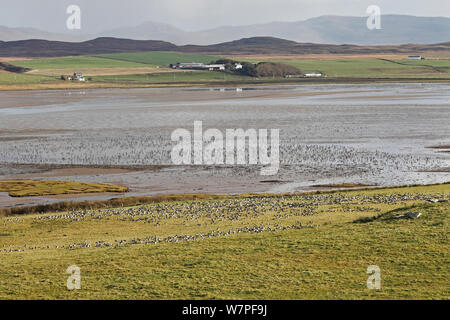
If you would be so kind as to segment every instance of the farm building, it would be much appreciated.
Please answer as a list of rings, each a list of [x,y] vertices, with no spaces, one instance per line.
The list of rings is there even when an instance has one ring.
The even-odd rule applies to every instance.
[[[305,75],[301,74],[296,75],[298,74],[292,75],[294,74],[289,74],[284,76],[286,77],[284,78],[303,78],[304,76]]]
[[[304,77],[321,77],[323,76],[322,73],[316,72],[312,72],[314,73],[308,73],[304,74]]]
[[[211,71],[216,70],[225,70],[225,65],[223,64],[208,64],[210,65],[205,65],[205,69],[206,68]]]
[[[85,78],[81,72],[76,72],[72,75],[74,76],[70,76],[66,79],[73,81],[79,81],[84,82],[85,80]]]
[[[172,65],[172,68],[177,69],[183,69],[202,70],[208,70],[212,71],[217,70],[225,70],[225,65],[223,64],[206,64],[194,62],[190,63],[178,63],[174,65]]]
[[[173,66],[174,69],[204,69],[204,65],[203,63],[199,63],[193,62],[191,63],[178,63],[174,65]]]
[[[425,59],[421,56],[408,56],[408,59],[411,60],[423,60]]]

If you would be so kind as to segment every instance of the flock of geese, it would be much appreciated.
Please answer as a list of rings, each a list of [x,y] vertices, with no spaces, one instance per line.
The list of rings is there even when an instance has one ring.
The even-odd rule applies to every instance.
[[[8,217],[0,218],[0,224],[6,228],[22,223],[27,219],[31,219],[33,224],[63,221],[70,224],[75,224],[81,221],[100,222],[115,219],[119,221],[135,223],[150,224],[154,233],[161,229],[161,233],[167,232],[163,227],[176,219],[178,233],[160,236],[154,234],[126,239],[116,239],[112,241],[101,240],[59,244],[8,246],[0,247],[0,253],[22,252],[27,250],[50,249],[70,249],[116,247],[143,244],[147,245],[161,243],[172,243],[233,235],[234,234],[272,232],[282,230],[318,227],[312,222],[299,222],[296,217],[309,217],[326,212],[368,212],[375,213],[381,211],[375,206],[380,204],[397,205],[404,205],[411,201],[428,202],[446,201],[450,200],[450,195],[442,193],[432,194],[400,193],[374,193],[370,195],[366,195],[347,193],[323,193],[319,194],[287,195],[235,198],[216,200],[204,200],[165,202],[133,207],[90,210],[78,210],[65,213],[39,215],[27,217]],[[200,226],[191,234],[179,234],[193,225]],[[227,228],[224,232],[220,229]]]

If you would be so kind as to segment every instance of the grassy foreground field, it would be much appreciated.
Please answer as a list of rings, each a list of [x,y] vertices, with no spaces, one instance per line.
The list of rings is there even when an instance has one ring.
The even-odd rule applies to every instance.
[[[166,202],[136,207],[39,215],[0,217],[0,298],[113,299],[383,299],[387,298],[406,299],[449,299],[449,242],[448,235],[450,184],[433,186],[274,196],[242,196],[222,199]],[[69,291],[66,287],[66,268],[76,264],[81,270],[82,290]],[[378,265],[381,270],[381,290],[368,290],[366,286],[368,265]],[[422,216],[417,219],[395,219],[395,216],[410,211],[422,212]]]

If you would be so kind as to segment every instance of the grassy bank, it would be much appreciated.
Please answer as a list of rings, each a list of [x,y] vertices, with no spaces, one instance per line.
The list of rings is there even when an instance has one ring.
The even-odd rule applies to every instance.
[[[115,299],[319,299],[371,299],[448,298],[449,259],[448,224],[450,206],[448,202],[434,203],[430,200],[449,200],[450,184],[374,190],[360,190],[319,194],[187,200],[151,204],[114,210],[100,210],[0,218],[0,266],[2,270],[0,285],[0,298]],[[65,272],[70,264],[81,267],[82,290],[68,291],[65,285],[68,276]],[[378,265],[381,269],[382,289],[373,291],[366,288],[368,265]],[[395,215],[417,210],[423,215],[415,220],[394,219]]]
[[[162,84],[179,83],[185,83],[187,84],[193,82],[200,83],[221,82],[225,83],[229,81],[235,82],[252,80],[251,77],[228,74],[220,72],[208,71],[191,71],[189,72],[169,72],[148,74],[114,75],[93,77],[93,82],[119,83],[126,84],[145,84],[158,83]]]
[[[224,79],[208,80],[197,80],[191,79],[187,81],[182,81],[176,76],[175,81],[167,81],[159,82],[149,75],[149,82],[145,76],[140,75],[140,78],[145,81],[120,82],[120,77],[108,76],[115,80],[111,82],[103,81],[75,82],[52,80],[33,83],[0,84],[0,91],[15,91],[38,90],[68,90],[89,89],[112,88],[120,88],[124,89],[131,88],[164,88],[187,87],[233,87],[254,86],[277,85],[328,84],[360,84],[383,83],[450,83],[450,78],[329,78],[275,79],[259,79],[247,78],[248,80],[233,79],[228,75]],[[136,75],[128,75],[124,77],[129,77],[136,80]]]
[[[11,197],[28,197],[32,196],[55,195],[72,194],[91,193],[114,192],[123,193],[128,191],[128,188],[109,184],[105,184],[89,183],[68,181],[48,180],[6,180],[4,181],[0,181],[0,192],[8,192]]]
[[[6,72],[0,72],[0,86],[13,86],[17,85],[28,86],[38,84],[43,84],[56,81],[56,78],[54,77],[38,75],[25,74],[21,74]]]

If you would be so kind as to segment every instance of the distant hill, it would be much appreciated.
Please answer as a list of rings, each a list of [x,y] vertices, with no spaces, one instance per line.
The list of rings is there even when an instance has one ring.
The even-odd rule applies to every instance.
[[[77,42],[89,40],[97,36],[82,35],[78,34],[61,34],[48,32],[33,28],[11,28],[0,26],[0,41],[17,41],[33,39],[41,39],[55,41],[60,41]]]
[[[105,53],[116,53],[146,51],[175,51],[179,48],[175,45],[167,42],[150,40],[144,41],[110,38],[100,38],[79,43],[71,42],[52,41],[42,40],[29,40],[5,42],[0,42],[0,57],[48,57],[71,56],[96,54]]]
[[[240,26],[227,26],[195,32],[188,32],[164,23],[147,22],[133,27],[127,27],[106,31],[96,35],[66,34],[58,34],[40,31],[36,29],[24,28],[12,28],[0,27],[0,40],[7,41],[12,41],[30,39],[40,39],[62,41],[83,41],[101,37],[110,37],[140,40],[160,40],[182,45],[192,44],[199,45],[207,45],[227,42],[242,38],[263,37],[275,37],[300,42],[305,42],[325,44],[348,44],[371,45],[406,44],[410,43],[423,44],[429,44],[450,41],[450,18],[440,17],[420,17],[404,15],[382,15],[381,24],[382,30],[369,30],[366,26],[367,17],[331,16],[323,16],[302,21],[292,22],[275,22],[260,24]]]
[[[145,23],[132,27],[119,28],[100,33],[99,37],[112,37],[139,40],[162,40],[177,44],[188,44],[186,43],[204,44],[204,43],[196,41],[196,37],[192,35],[195,33],[186,32],[168,24],[152,22],[145,22]]]
[[[233,55],[248,54],[336,54],[374,54],[379,53],[402,54],[412,54],[423,53],[433,51],[450,51],[450,42],[426,45],[417,44],[399,45],[373,46],[343,45],[316,44],[312,43],[298,43],[293,41],[270,37],[253,37],[214,45],[202,46],[187,45],[178,47],[179,51],[185,52],[214,54],[218,55],[223,54]]]
[[[198,53],[218,55],[261,54],[364,54],[387,53],[415,54],[433,51],[450,51],[450,42],[426,45],[416,44],[384,46],[331,45],[307,43],[302,43],[271,37],[253,37],[219,44],[204,46],[193,45],[179,46],[164,41],[146,40],[135,40],[111,38],[100,38],[78,43],[41,40],[31,40],[4,42],[0,42],[0,57],[52,57],[131,52],[166,51],[173,51],[187,53]]]
[[[190,42],[208,44],[233,40],[242,38],[260,36],[271,36],[301,42],[308,42],[326,44],[349,44],[372,45],[403,44],[413,43],[422,44],[429,44],[450,41],[450,18],[430,17],[420,17],[401,15],[383,15],[381,21],[381,30],[369,30],[366,25],[367,17],[326,16],[295,22],[277,22],[245,26],[227,27],[221,27],[199,33],[199,39]]]

